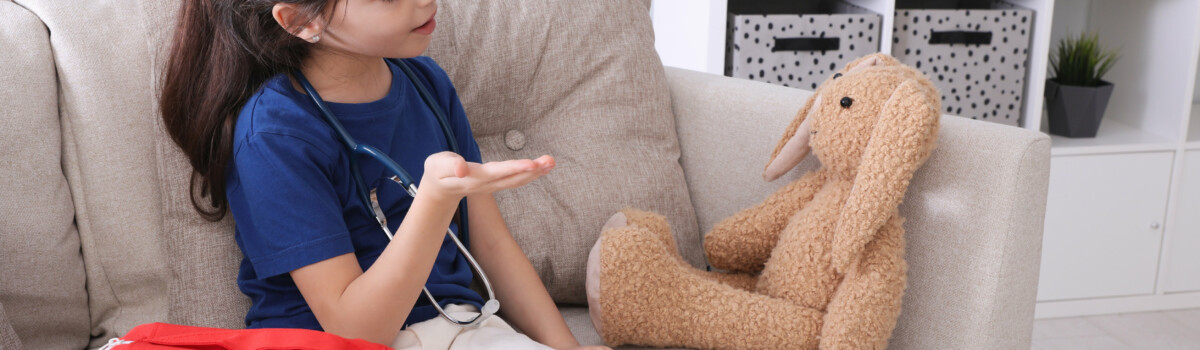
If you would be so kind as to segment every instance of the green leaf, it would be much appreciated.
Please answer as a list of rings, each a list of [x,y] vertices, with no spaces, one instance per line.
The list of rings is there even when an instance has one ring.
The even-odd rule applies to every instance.
[[[1106,49],[1101,45],[1097,33],[1081,33],[1077,35],[1070,35],[1060,40],[1055,50],[1051,52],[1050,59],[1051,68],[1058,83],[1065,85],[1088,86],[1099,86],[1103,77],[1115,64],[1119,57],[1119,51],[1114,49]]]

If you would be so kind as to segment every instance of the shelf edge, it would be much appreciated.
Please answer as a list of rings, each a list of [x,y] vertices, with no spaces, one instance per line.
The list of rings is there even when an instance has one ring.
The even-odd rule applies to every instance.
[[[1086,155],[1123,153],[1137,153],[1150,152],[1173,151],[1177,150],[1178,145],[1175,143],[1148,143],[1144,144],[1132,144],[1110,145],[1086,146],[1058,147],[1051,147],[1051,156],[1063,156]]]

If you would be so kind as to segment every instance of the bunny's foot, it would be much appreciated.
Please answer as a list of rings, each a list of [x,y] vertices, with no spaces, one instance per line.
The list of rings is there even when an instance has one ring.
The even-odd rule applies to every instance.
[[[667,220],[664,216],[653,212],[643,211],[631,208],[627,208],[614,215],[614,219],[610,219],[611,224],[618,215],[624,217],[628,226],[633,226],[642,228],[654,234],[654,236],[662,242],[663,246],[668,248],[672,256],[676,257],[683,261],[681,256],[679,255],[677,246],[673,236],[672,230]]]
[[[600,283],[599,279],[600,273],[599,252],[601,245],[602,236],[601,235],[590,251],[586,267],[585,289],[591,320],[595,329],[599,334],[602,326],[600,319],[601,312],[599,296],[600,296]],[[628,227],[627,217],[624,213],[618,212],[611,217],[602,228],[601,234],[611,229]]]
[[[609,221],[614,224],[604,231],[589,255],[587,292],[594,326],[609,345],[632,344],[668,347],[730,348],[816,348],[822,315],[820,311],[799,306],[782,299],[777,299],[736,288],[712,278],[684,263],[664,242],[662,235],[630,222],[632,215],[622,214],[627,224],[621,227],[619,217]]]

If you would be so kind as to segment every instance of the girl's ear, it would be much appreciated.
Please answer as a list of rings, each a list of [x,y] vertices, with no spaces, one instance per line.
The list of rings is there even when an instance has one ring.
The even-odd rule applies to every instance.
[[[272,10],[272,15],[275,21],[286,31],[300,39],[314,43],[319,40],[319,34],[325,30],[324,25],[320,18],[315,18],[311,20],[304,19],[294,3],[276,3]]]

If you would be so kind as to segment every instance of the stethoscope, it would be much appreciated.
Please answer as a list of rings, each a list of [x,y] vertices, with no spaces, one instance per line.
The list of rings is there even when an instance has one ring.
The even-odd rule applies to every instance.
[[[300,71],[296,69],[294,76],[316,105],[323,118],[333,129],[344,145],[350,152],[349,163],[356,185],[359,198],[365,204],[370,203],[369,213],[374,217],[390,240],[394,237],[387,225],[386,217],[380,208],[375,189],[368,190],[357,165],[355,155],[365,155],[383,164],[387,170],[395,174],[386,178],[402,186],[410,196],[416,197],[417,187],[410,175],[395,161],[374,147],[356,142],[344,128]],[[488,300],[483,306],[479,314],[467,321],[461,321],[449,315],[440,305],[427,288],[423,287],[424,294],[444,319],[462,327],[475,327],[499,310],[499,301],[495,299],[493,289],[487,277],[476,261],[452,230],[448,228],[447,233],[480,277],[488,294]],[[458,153],[455,138],[445,115],[430,92],[421,84],[410,66],[403,60],[391,60],[402,70],[417,89],[424,101],[437,117],[451,151]],[[467,235],[467,221],[466,202],[465,198],[459,203],[460,231]]]

